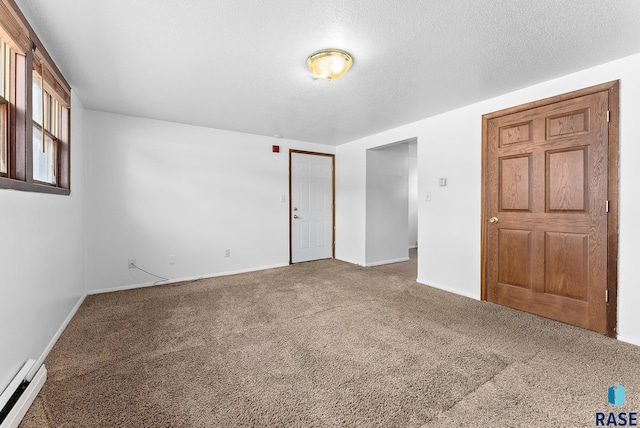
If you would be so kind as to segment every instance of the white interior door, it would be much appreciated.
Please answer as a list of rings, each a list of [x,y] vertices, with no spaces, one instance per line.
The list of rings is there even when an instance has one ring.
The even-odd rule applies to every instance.
[[[298,153],[293,152],[291,156],[291,210],[290,214],[291,228],[291,259],[292,263],[331,258],[333,253],[333,156]]]

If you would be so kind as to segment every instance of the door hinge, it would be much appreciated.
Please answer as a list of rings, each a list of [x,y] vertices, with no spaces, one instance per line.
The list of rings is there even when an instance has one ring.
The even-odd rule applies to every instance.
[[[609,301],[609,290],[607,290],[609,289],[605,290],[605,303],[608,303]]]
[[[606,204],[606,211],[608,214],[609,210],[609,202],[607,199]]]
[[[607,122],[610,122],[610,110],[608,110],[607,113]]]

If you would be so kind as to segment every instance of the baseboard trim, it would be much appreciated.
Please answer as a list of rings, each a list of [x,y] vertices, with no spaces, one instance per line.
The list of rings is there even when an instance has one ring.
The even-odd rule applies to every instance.
[[[343,258],[336,257],[335,259],[340,261],[344,262],[357,266],[365,266],[361,264],[360,263]]]
[[[31,382],[33,378],[39,370],[43,365],[46,358],[55,344],[66,328],[84,301],[87,294],[83,294],[80,298],[61,325],[47,346],[26,377],[26,380]]]
[[[167,285],[180,282],[193,281],[200,279],[212,278],[217,277],[233,275],[277,268],[289,266],[288,262],[283,264],[279,264],[257,267],[217,273],[172,279],[160,282],[157,281],[145,283],[131,284],[122,286],[92,290],[87,290],[87,295],[94,295],[113,292],[130,290],[135,289],[155,286],[156,285]]]
[[[106,293],[136,289],[150,287],[157,285],[156,282],[149,282],[143,283],[132,284],[121,286],[104,288],[93,290],[88,290],[86,295],[94,295]],[[163,284],[170,284],[170,283],[183,281],[185,280],[171,280],[171,282],[167,281],[161,283]],[[193,279],[201,278],[197,277]]]
[[[419,277],[416,281],[421,284],[431,287],[439,289],[450,293],[459,295],[461,296],[470,298],[474,300],[480,300],[479,294],[474,294],[466,292],[461,291],[456,289],[431,282],[426,281],[420,278]]]
[[[640,339],[635,339],[631,338],[621,335],[617,335],[617,340],[637,346],[640,346]]]
[[[368,263],[364,266],[369,267],[379,266],[381,265],[397,263],[409,261],[411,259],[408,257],[403,257],[405,258],[394,259],[376,262],[370,263]]]
[[[45,366],[41,365],[39,369],[27,387],[0,426],[0,428],[17,428],[30,407],[47,380],[47,371]]]

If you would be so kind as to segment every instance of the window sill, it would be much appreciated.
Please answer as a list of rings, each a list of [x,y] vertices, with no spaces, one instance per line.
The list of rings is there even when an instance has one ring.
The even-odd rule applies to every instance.
[[[63,195],[70,195],[70,189],[66,189],[47,185],[34,183],[30,183],[18,180],[11,179],[3,177],[0,177],[0,189],[6,189],[30,192]]]

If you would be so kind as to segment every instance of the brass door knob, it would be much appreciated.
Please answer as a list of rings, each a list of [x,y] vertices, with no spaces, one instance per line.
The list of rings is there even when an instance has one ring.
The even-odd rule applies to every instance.
[[[499,221],[497,217],[493,216],[495,217],[491,217],[489,220],[490,223],[497,223]]]

